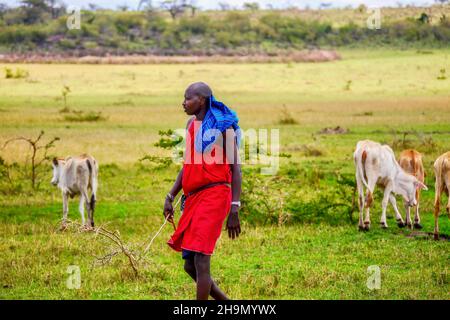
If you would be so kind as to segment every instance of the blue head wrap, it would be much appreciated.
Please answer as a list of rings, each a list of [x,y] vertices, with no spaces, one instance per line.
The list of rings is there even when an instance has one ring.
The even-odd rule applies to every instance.
[[[211,95],[209,101],[209,107],[203,120],[200,128],[195,138],[195,151],[204,153],[203,152],[210,149],[216,140],[217,136],[227,130],[230,126],[236,131],[237,141],[238,148],[240,143],[241,135],[240,129],[238,125],[239,120],[236,114],[236,112],[227,107],[224,103],[217,101],[213,95]],[[206,131],[206,137],[204,134]]]

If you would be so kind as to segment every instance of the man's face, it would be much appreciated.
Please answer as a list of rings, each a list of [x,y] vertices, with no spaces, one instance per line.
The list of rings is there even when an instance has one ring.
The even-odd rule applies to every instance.
[[[189,115],[194,115],[198,113],[201,109],[204,104],[205,98],[198,95],[194,93],[189,90],[188,89],[185,93],[185,98],[182,105],[183,105],[184,111]]]

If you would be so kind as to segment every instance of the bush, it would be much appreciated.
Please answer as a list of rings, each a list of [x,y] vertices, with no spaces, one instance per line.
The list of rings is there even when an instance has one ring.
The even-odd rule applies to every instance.
[[[145,25],[145,21],[144,17],[142,13],[137,13],[124,12],[126,13],[121,13],[116,16],[114,20],[114,25],[118,33],[123,35],[128,33],[129,30],[134,29],[141,31],[144,27]]]
[[[101,114],[103,113],[100,112],[95,112],[91,111],[87,113],[85,113],[82,111],[70,111],[69,109],[69,114],[63,117],[65,121],[76,122],[90,122],[103,121],[107,119]]]
[[[14,44],[31,42],[39,45],[43,45],[48,35],[44,27],[40,25],[34,26],[12,25],[14,26],[10,26],[2,27],[0,31],[0,43],[7,44]]]
[[[292,116],[285,105],[284,104],[281,110],[281,117],[278,122],[278,124],[284,125],[297,124],[298,122]]]
[[[5,78],[8,79],[19,79],[28,78],[29,74],[30,73],[26,70],[18,68],[16,69],[15,74],[12,69],[6,67],[5,70]]]
[[[189,18],[184,18],[180,19],[179,24],[177,27],[177,30],[180,31],[182,30],[194,34],[199,34],[203,35],[207,33],[210,28],[210,21],[209,17],[205,16],[195,16],[197,17]]]
[[[289,164],[277,175],[268,177],[259,175],[256,168],[243,168],[243,190],[241,199],[242,205],[241,211],[243,220],[254,225],[279,225],[298,223],[315,223],[320,222],[335,225],[353,222],[353,212],[358,210],[355,195],[355,184],[353,175],[342,175],[338,172],[325,172],[317,168],[299,168],[297,164]],[[325,181],[321,182],[327,177]]]
[[[392,140],[388,143],[394,151],[399,151],[407,149],[414,149],[420,152],[425,153],[434,153],[438,151],[438,146],[431,135],[427,135],[421,132],[414,131],[401,131],[391,130]]]
[[[1,156],[0,158],[0,193],[5,195],[10,194],[17,194],[23,191],[23,180],[19,173],[24,171],[20,169],[17,163],[8,164]]]
[[[59,47],[61,47],[63,49],[73,49],[77,48],[77,41],[72,39],[67,39],[67,38],[65,39],[61,39],[58,43]]]
[[[29,181],[33,191],[37,190],[42,182],[42,179],[47,168],[43,164],[50,160],[53,156],[48,153],[50,149],[54,148],[56,142],[60,140],[59,137],[55,137],[46,143],[42,141],[44,134],[42,130],[36,138],[29,138],[21,136],[7,140],[2,146],[2,150],[6,148],[10,144],[19,141],[27,143],[29,147],[30,153],[27,157],[32,161],[27,161],[24,166],[20,166],[15,163],[11,165],[7,164],[0,156],[0,175],[8,180],[10,186],[14,186],[19,178],[25,180]]]

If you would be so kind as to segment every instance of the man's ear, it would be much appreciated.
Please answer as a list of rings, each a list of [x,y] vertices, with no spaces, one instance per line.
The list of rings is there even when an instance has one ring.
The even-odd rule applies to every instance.
[[[206,102],[207,102],[206,97],[198,95],[198,98],[201,104],[205,105],[205,107],[207,107]]]
[[[428,190],[427,186],[425,184],[418,180],[417,179],[414,183],[415,187],[420,189],[427,190]]]
[[[56,157],[55,156],[52,160],[52,163],[56,166],[58,166],[58,161]]]

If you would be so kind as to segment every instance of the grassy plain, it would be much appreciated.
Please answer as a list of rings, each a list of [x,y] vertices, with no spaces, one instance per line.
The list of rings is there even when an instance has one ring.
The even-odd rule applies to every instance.
[[[281,151],[292,155],[281,159],[281,168],[292,167],[325,170],[332,168],[348,174],[353,172],[352,154],[356,141],[367,138],[391,144],[401,141],[404,131],[411,131],[407,138],[424,156],[429,191],[423,193],[422,216],[425,233],[433,230],[434,177],[431,166],[438,155],[450,149],[450,51],[433,50],[428,52],[380,50],[370,51],[341,51],[343,59],[335,62],[308,64],[236,64],[82,65],[0,64],[0,143],[16,136],[35,136],[43,129],[47,138],[57,136],[61,138],[53,152],[61,156],[88,152],[100,162],[100,184],[96,216],[98,224],[107,223],[109,227],[119,230],[127,241],[141,241],[157,230],[162,220],[161,209],[162,201],[178,170],[176,166],[158,170],[137,162],[144,154],[169,155],[168,151],[155,147],[159,130],[183,128],[187,119],[181,108],[184,90],[189,83],[200,80],[210,83],[216,96],[238,112],[242,128],[280,128]],[[213,258],[212,273],[219,284],[234,299],[449,299],[449,241],[433,241],[425,237],[410,237],[410,232],[397,228],[389,208],[389,230],[381,230],[377,225],[380,216],[379,195],[372,213],[373,229],[367,233],[358,233],[356,224],[343,219],[338,224],[318,223],[292,223],[281,226],[244,224],[244,230],[238,241],[231,242],[223,234]],[[195,298],[194,285],[183,272],[181,258],[164,245],[172,230],[165,228],[150,252],[151,265],[136,280],[124,260],[117,259],[108,267],[91,268],[93,257],[105,251],[103,245],[89,233],[56,232],[62,209],[60,193],[49,185],[51,175],[50,168],[39,192],[1,193],[0,198],[0,298],[161,299]],[[106,120],[91,122],[64,121],[62,90],[64,85],[70,87],[66,105],[72,110],[101,112]],[[9,162],[25,162],[28,150],[25,144],[15,143],[0,151],[0,156]],[[70,264],[81,267],[82,285],[78,291],[66,288],[67,268]],[[366,286],[369,265],[377,265],[381,268],[382,289],[371,291]],[[5,67],[25,69],[30,73],[27,79],[5,79],[2,73]],[[319,129],[337,126],[349,129],[349,133],[338,135],[319,135]],[[284,106],[297,123],[286,125],[279,124]],[[441,233],[449,235],[450,220],[442,213],[440,220]],[[304,153],[304,144],[321,150],[322,156],[309,156]],[[76,202],[72,201],[69,214],[72,219],[79,219]],[[297,186],[313,192],[321,191],[308,186],[299,177]],[[445,79],[439,80],[444,68]]]

